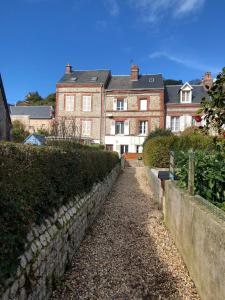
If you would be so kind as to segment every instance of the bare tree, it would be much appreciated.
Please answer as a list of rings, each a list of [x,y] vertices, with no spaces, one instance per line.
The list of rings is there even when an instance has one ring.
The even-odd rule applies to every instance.
[[[51,129],[51,135],[56,138],[69,139],[75,139],[80,140],[81,138],[81,130],[80,125],[76,117],[59,117],[53,121]]]

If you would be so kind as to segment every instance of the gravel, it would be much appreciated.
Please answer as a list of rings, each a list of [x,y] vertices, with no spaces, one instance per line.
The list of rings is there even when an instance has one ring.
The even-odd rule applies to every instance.
[[[133,299],[153,300],[158,299],[189,299],[194,300],[199,299],[195,288],[182,259],[163,223],[162,214],[158,209],[151,198],[151,192],[148,185],[144,167],[127,167],[120,176],[96,221],[88,232],[73,260],[70,268],[66,273],[63,282],[53,294],[52,299],[101,299],[105,300],[110,299],[120,300]]]

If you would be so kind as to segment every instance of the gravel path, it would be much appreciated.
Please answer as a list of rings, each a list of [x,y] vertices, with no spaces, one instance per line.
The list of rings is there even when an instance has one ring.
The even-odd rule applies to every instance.
[[[74,258],[70,269],[65,275],[64,280],[58,290],[54,292],[52,299],[83,299],[121,300],[140,299],[148,300],[165,299],[199,299],[194,285],[189,276],[186,268],[168,232],[164,227],[161,213],[151,199],[151,193],[148,186],[144,167],[139,167],[126,168],[115,185],[99,216],[86,236]]]

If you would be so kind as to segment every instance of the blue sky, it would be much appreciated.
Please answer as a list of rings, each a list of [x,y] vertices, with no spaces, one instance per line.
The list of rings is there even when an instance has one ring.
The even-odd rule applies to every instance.
[[[79,0],[0,0],[0,7],[1,14],[0,23],[0,68],[5,86],[8,102],[13,103],[18,100],[22,100],[29,91],[38,91],[43,97],[55,91],[55,85],[64,72],[65,66],[68,62],[73,65],[74,69],[111,69],[113,74],[128,74],[131,60],[139,65],[142,73],[163,73],[165,78],[170,78],[188,80],[202,77],[204,72],[210,70],[215,74],[225,65],[225,0],[219,0]]]

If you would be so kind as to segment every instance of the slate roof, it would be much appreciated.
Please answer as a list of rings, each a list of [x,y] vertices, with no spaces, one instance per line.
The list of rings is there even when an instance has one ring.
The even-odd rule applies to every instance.
[[[108,70],[96,70],[90,71],[92,70],[89,70],[85,71],[74,71],[70,74],[64,74],[64,76],[60,79],[58,83],[61,84],[72,84],[76,85],[81,84],[88,84],[99,85],[104,84],[104,86],[107,82],[110,74],[110,71]]]
[[[112,76],[108,86],[106,90],[128,90],[149,89],[163,89],[164,87],[162,74],[155,74],[151,75],[150,74],[146,75],[139,75],[139,77],[138,81],[131,81],[130,76],[120,75],[116,76]]]
[[[180,102],[180,94],[179,92],[181,88],[184,85],[167,85],[165,88],[165,103],[168,104],[179,104]],[[201,101],[203,97],[209,97],[206,91],[203,86],[204,85],[191,85],[193,89],[192,92],[192,103],[196,104],[200,104]]]
[[[8,120],[9,124],[11,124],[11,121],[10,114],[8,106],[6,97],[4,88],[2,78],[0,73],[0,102],[4,102],[3,103],[5,107]]]
[[[51,119],[52,117],[53,110],[52,106],[10,106],[9,108],[12,116],[21,115],[25,115],[30,117],[30,119]]]

